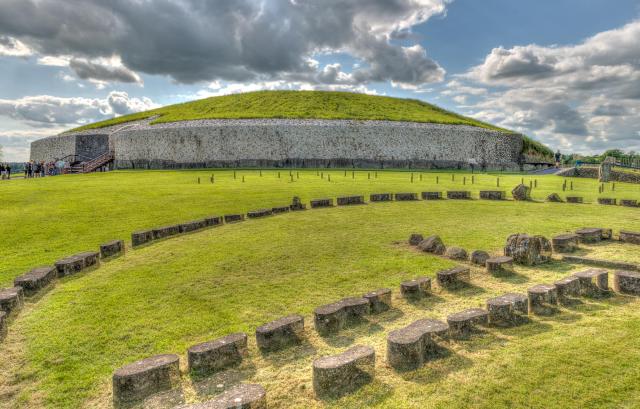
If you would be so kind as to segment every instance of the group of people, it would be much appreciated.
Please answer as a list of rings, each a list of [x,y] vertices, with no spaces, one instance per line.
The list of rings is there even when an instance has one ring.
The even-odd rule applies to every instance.
[[[24,177],[29,178],[51,176],[62,174],[64,170],[64,168],[68,166],[68,163],[64,161],[55,161],[47,162],[43,161],[39,162],[33,161],[24,163]]]
[[[1,163],[0,166],[0,171],[1,179],[3,180],[12,178],[11,177],[11,168],[10,164],[6,163]]]

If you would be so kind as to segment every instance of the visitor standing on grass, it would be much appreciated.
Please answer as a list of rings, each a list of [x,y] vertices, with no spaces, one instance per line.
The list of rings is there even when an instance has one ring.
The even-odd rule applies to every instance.
[[[556,167],[560,167],[561,156],[560,150],[557,150],[556,154],[555,152],[555,157]]]
[[[11,166],[8,162],[5,167],[6,175],[7,175],[7,179],[11,179]]]

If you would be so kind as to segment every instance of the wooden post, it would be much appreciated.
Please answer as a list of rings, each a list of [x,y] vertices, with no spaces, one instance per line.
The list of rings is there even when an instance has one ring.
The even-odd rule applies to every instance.
[[[475,184],[475,177],[476,176],[472,175],[471,180],[472,184]]]
[[[200,183],[200,177],[198,177],[197,182],[199,185]]]
[[[328,174],[328,181],[330,182],[331,181],[330,174]]]
[[[414,179],[414,175],[415,174],[411,173],[411,183],[413,183]]]
[[[497,181],[497,187],[500,187],[500,180],[498,176]]]
[[[370,173],[368,173],[368,180],[372,179],[370,177]]]
[[[463,185],[466,185],[466,177],[467,176],[463,177]]]
[[[296,172],[296,178],[299,179],[299,172]]]
[[[245,181],[245,177],[243,174],[242,179],[242,183],[246,182]]]
[[[570,184],[570,190],[573,191],[573,181],[571,181]]]
[[[280,180],[281,176],[280,172],[278,172],[278,173],[278,177]]]
[[[355,179],[355,173],[356,172],[352,171],[352,179]]]
[[[259,176],[262,177],[262,170],[259,171]]]
[[[234,180],[237,178],[235,169],[234,172]]]
[[[436,184],[439,184],[439,176],[436,176]]]

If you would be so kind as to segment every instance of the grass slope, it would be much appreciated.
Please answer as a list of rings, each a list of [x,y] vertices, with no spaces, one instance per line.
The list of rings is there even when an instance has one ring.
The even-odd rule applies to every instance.
[[[211,98],[169,106],[149,111],[119,117],[109,120],[83,126],[72,131],[92,129],[158,116],[152,123],[161,123],[205,119],[244,119],[267,118],[308,119],[341,119],[407,121],[432,123],[468,125],[501,130],[491,125],[450,112],[422,101],[344,92],[308,91],[260,91]]]
[[[388,332],[423,317],[440,318],[463,308],[482,305],[487,298],[508,291],[524,291],[533,284],[553,281],[577,269],[557,262],[537,269],[520,268],[513,278],[495,278],[474,270],[472,287],[458,292],[437,291],[437,295],[415,304],[398,298],[398,282],[419,275],[435,276],[436,270],[453,265],[448,260],[417,253],[402,244],[410,232],[438,233],[447,244],[499,252],[507,235],[517,231],[549,235],[589,225],[640,230],[638,209],[589,205],[471,201],[441,201],[437,202],[391,203],[308,211],[225,226],[160,242],[128,253],[94,271],[60,280],[56,287],[37,300],[31,300],[11,325],[9,335],[0,350],[0,407],[27,408],[43,406],[57,408],[110,407],[110,376],[114,369],[133,360],[158,353],[184,353],[190,345],[235,331],[253,332],[256,326],[287,313],[299,312],[306,315],[308,342],[287,352],[259,355],[251,336],[251,356],[246,365],[220,376],[195,381],[185,375],[182,384],[187,401],[201,400],[215,392],[218,383],[257,382],[266,386],[271,407],[400,408],[423,407],[538,408],[633,407],[640,405],[638,390],[640,353],[636,340],[640,334],[640,301],[626,297],[583,302],[551,318],[535,318],[532,324],[516,329],[493,329],[472,341],[448,343],[449,355],[413,372],[397,373],[385,365],[385,340]],[[476,183],[470,187],[470,175],[425,173],[412,184],[408,172],[378,172],[378,179],[367,179],[367,172],[357,172],[355,180],[339,171],[331,171],[331,183],[307,169],[291,182],[286,172],[264,171],[262,177],[255,171],[216,171],[216,184],[207,183],[212,171],[160,172],[121,172],[9,182],[2,186],[9,200],[0,211],[6,230],[20,233],[0,243],[4,256],[0,261],[2,284],[27,269],[114,238],[128,238],[131,231],[213,214],[236,212],[287,203],[294,194],[304,199],[375,192],[494,188],[495,175],[475,175]],[[355,394],[339,400],[319,401],[312,396],[310,361],[319,356],[334,353],[354,344],[373,345],[378,355],[376,381]],[[311,311],[318,305],[385,286],[394,288],[396,309],[333,337],[319,338],[312,329]],[[574,179],[574,192],[593,202],[597,196],[597,181]],[[585,251],[629,259],[638,248],[620,244],[614,251],[600,246]],[[537,199],[560,189],[562,178],[538,177]],[[604,196],[639,197],[639,186],[616,184],[616,191]],[[520,182],[520,175],[501,176],[501,185],[509,188]]]

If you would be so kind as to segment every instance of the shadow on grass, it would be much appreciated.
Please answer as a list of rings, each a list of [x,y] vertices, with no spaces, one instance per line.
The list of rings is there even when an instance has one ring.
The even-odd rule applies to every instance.
[[[455,287],[449,288],[444,288],[440,287],[441,291],[453,294],[460,296],[475,296],[480,295],[486,293],[486,290],[482,287],[469,283],[464,283],[466,284],[461,284]]]
[[[523,274],[513,271],[512,272],[498,273],[494,273],[490,275],[493,278],[500,281],[505,283],[516,284],[522,284],[526,283],[530,281],[529,277]]]
[[[364,319],[359,321],[351,321],[337,334],[326,335],[321,338],[329,345],[336,347],[348,347],[354,343],[356,339],[363,337],[368,337],[380,332],[384,331],[384,328],[376,322],[365,320]]]
[[[446,301],[445,299],[433,293],[428,293],[428,295],[422,296],[408,296],[403,298],[407,303],[411,305],[419,308],[428,309],[432,307],[436,304],[441,303]]]
[[[274,351],[260,351],[261,356],[272,365],[280,366],[294,362],[317,353],[316,349],[307,339],[303,338],[298,344],[291,344],[282,349]]]
[[[541,321],[532,319],[531,317],[523,317],[522,322],[518,325],[506,327],[494,327],[495,331],[500,334],[516,338],[525,338],[549,332],[554,328],[551,325]]]
[[[561,274],[565,274],[568,273],[574,269],[576,265],[562,261],[558,260],[553,260],[546,263],[531,266],[537,270],[545,272],[553,272]]]
[[[385,323],[391,322],[395,321],[404,316],[404,312],[396,307],[392,307],[386,311],[379,313],[370,315],[370,319],[372,322]]]
[[[249,379],[255,375],[256,369],[255,365],[251,364],[245,362],[237,367],[228,369],[206,376],[192,376],[192,386],[198,396],[203,397],[208,397],[220,394],[225,390],[236,385],[241,384],[243,380]]]
[[[174,408],[185,403],[185,398],[183,389],[181,387],[167,391],[158,393],[151,396],[138,403],[132,405],[124,406],[118,405],[120,406],[113,406],[118,409],[169,409]]]
[[[472,360],[456,353],[450,349],[439,344],[434,353],[421,367],[415,368],[405,368],[395,371],[404,381],[422,384],[428,384],[437,382],[446,377],[451,373],[470,368],[473,364]]]
[[[371,407],[380,407],[389,398],[393,395],[393,388],[389,385],[374,379],[369,383],[353,390],[353,394],[347,396],[343,393],[336,395],[323,394],[317,398],[329,408],[350,409],[356,409]]]

